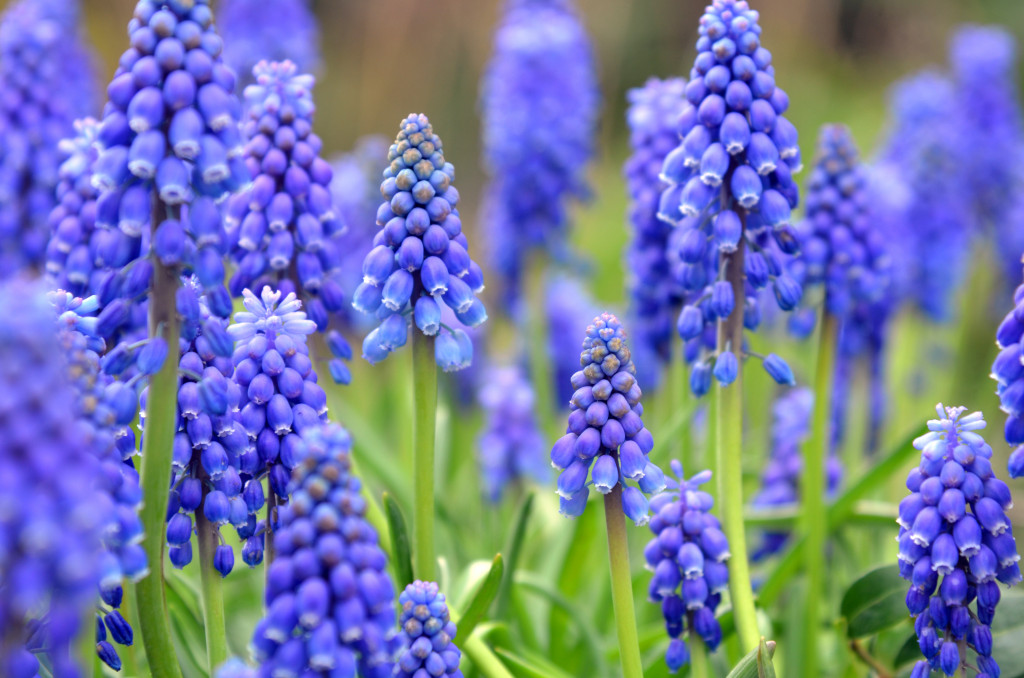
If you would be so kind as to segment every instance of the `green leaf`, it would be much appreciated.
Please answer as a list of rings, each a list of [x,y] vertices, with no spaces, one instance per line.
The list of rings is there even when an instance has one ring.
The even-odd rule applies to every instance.
[[[385,492],[382,496],[391,539],[391,558],[395,568],[397,589],[402,590],[414,580],[411,559],[411,546],[405,519],[400,507],[395,499]]]
[[[762,666],[771,666],[771,659],[774,655],[776,645],[775,641],[769,641],[765,642],[762,637],[762,643],[743,657],[729,673],[727,678],[762,678]],[[760,657],[767,656],[767,665]],[[764,649],[765,655],[762,655],[762,646]],[[774,675],[774,670],[772,667],[772,673],[767,675]]]
[[[495,652],[507,662],[516,676],[531,678],[572,678],[572,676],[542,657],[531,652],[528,657],[510,651],[504,648],[495,648]]]
[[[205,675],[207,665],[205,636],[198,605],[198,601],[194,593],[184,581],[174,573],[168,573],[165,579],[165,592],[174,644],[178,658],[184,662],[182,668],[187,675]]]
[[[898,565],[888,565],[869,572],[861,577],[848,588],[843,597],[840,608],[840,614],[847,620],[847,635],[851,638],[857,638],[873,634],[907,620],[908,614],[905,604],[907,584],[899,575]]]
[[[912,632],[902,645],[893,663],[895,668],[897,669],[923,658],[920,650],[916,633]]]
[[[510,576],[506,577],[500,588],[497,606],[497,617],[502,618],[507,610],[511,591],[512,576],[515,574],[526,530],[532,510],[535,494],[531,491],[522,501],[514,523],[510,541],[507,550],[507,569]]]
[[[487,574],[470,599],[469,604],[465,606],[463,613],[456,623],[460,634],[464,637],[468,637],[484,617],[498,593],[502,580],[504,569],[504,563],[500,553],[495,555]]]
[[[514,578],[516,586],[545,598],[552,606],[565,612],[567,617],[575,622],[578,627],[578,632],[588,652],[592,666],[598,671],[598,675],[603,675],[605,666],[598,643],[599,635],[590,623],[587,616],[583,614],[573,602],[568,599],[560,592],[552,587],[546,579],[534,573],[527,571],[515,573]],[[665,636],[664,624],[659,621],[657,627],[659,640]]]
[[[757,662],[758,678],[776,678],[776,674],[772,660],[774,652],[774,642],[770,650],[763,635],[760,640],[757,657]]]
[[[1024,678],[1024,621],[1024,593],[1004,593],[991,626],[993,637],[993,648],[992,655],[999,663],[1002,678]]]

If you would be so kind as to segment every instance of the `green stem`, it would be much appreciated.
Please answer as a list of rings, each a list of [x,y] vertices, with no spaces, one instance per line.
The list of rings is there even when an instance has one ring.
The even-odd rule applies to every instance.
[[[83,668],[83,676],[102,677],[103,673],[97,654],[95,638],[96,628],[96,611],[91,609],[83,616],[84,622],[78,633],[77,656],[79,665]]]
[[[818,636],[820,628],[820,610],[825,578],[825,544],[828,530],[825,498],[827,489],[825,469],[830,439],[831,399],[838,334],[838,321],[831,313],[823,312],[815,380],[814,405],[811,436],[804,455],[804,468],[801,477],[801,497],[804,509],[802,532],[806,536],[805,565],[807,576],[807,589],[802,639],[804,652],[803,671],[808,675],[818,675]]]
[[[624,678],[642,678],[643,673],[635,614],[625,521],[622,504],[622,486],[618,483],[609,494],[605,495],[604,500],[609,552],[613,606],[620,652],[620,659]]]
[[[160,370],[150,378],[143,439],[140,476],[144,499],[140,514],[145,530],[143,544],[151,573],[135,585],[139,625],[151,673],[154,678],[181,678],[181,672],[173,644],[164,590],[164,553],[166,538],[166,515],[171,477],[173,439],[176,431],[178,376],[177,347],[180,333],[175,300],[178,284],[177,273],[154,259],[152,291],[149,303],[149,336],[162,335],[171,351]],[[154,225],[162,218],[154,211]]]
[[[412,346],[414,402],[413,425],[414,446],[413,469],[414,497],[413,528],[413,541],[414,575],[422,581],[435,581],[434,532],[434,455],[437,401],[437,370],[434,351],[435,339],[413,330]]]
[[[264,538],[264,563],[265,573],[268,573],[271,565],[276,557],[276,550],[273,537],[273,528],[276,523],[279,499],[276,493],[270,485],[268,479],[267,485],[266,504],[267,508]]]
[[[756,648],[760,639],[753,596],[743,517],[742,457],[743,429],[742,368],[734,383],[727,386],[715,385],[715,472],[718,482],[720,508],[724,533],[728,540],[731,554],[728,560],[730,593],[738,636],[744,654]],[[738,301],[729,317],[718,323],[717,352],[732,350],[739,358],[743,340],[743,304]],[[732,286],[735,298],[739,300],[745,299],[744,278],[744,242],[741,238],[740,245],[734,252],[721,255],[726,279]]]
[[[209,522],[202,511],[195,511],[196,522],[204,624],[209,671],[211,676],[216,675],[216,669],[229,657],[226,632],[226,623],[222,576],[214,567],[214,555],[219,542],[216,526]]]
[[[691,630],[688,635],[688,643],[690,655],[690,678],[707,678],[710,676],[709,667],[709,663],[706,646],[701,638]]]
[[[547,303],[545,286],[547,265],[547,257],[538,252],[532,254],[525,273],[527,290],[527,334],[534,348],[527,351],[531,379],[534,388],[535,402],[534,410],[538,415],[541,430],[547,437],[555,433],[555,413],[562,408],[554,405],[553,389],[553,380],[549,350],[547,318]]]
[[[688,384],[682,348],[682,341],[677,332],[673,332],[671,356],[668,375],[669,383],[667,387],[670,405],[670,412],[666,414],[666,419],[689,409],[689,400],[691,396]],[[679,432],[675,441],[669,441],[672,446],[672,452],[677,454],[686,474],[694,474],[696,464],[690,427],[685,427]]]
[[[471,635],[461,647],[478,671],[487,678],[514,678],[512,674],[482,639],[481,634],[477,633]]]

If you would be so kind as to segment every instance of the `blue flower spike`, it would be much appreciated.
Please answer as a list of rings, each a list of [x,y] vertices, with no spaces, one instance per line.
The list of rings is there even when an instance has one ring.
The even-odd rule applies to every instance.
[[[455,623],[451,620],[444,594],[440,593],[437,583],[416,580],[407,586],[398,598],[401,608],[399,623],[402,647],[394,673],[395,678],[421,678],[427,676],[461,678],[463,674],[460,669],[461,651],[454,643],[457,631]]]
[[[581,515],[585,508],[591,485],[599,494],[607,495],[621,483],[623,511],[636,525],[648,524],[649,516],[647,495],[659,492],[665,487],[664,474],[647,456],[653,447],[653,438],[642,422],[641,392],[622,325],[614,315],[603,312],[587,328],[580,359],[581,369],[573,375],[571,381],[575,391],[571,399],[567,434],[554,443],[550,456],[553,467],[560,471],[557,486],[562,514],[572,518]],[[626,484],[627,480],[635,482],[636,486]]]
[[[1013,447],[1008,460],[1008,472],[1011,478],[1018,478],[1024,476],[1024,361],[1022,361],[1022,348],[1024,341],[1024,284],[1017,287],[1013,297],[1014,307],[1003,319],[996,332],[996,341],[1000,351],[992,366],[990,376],[998,382],[996,392],[1000,399],[1001,409],[1006,415],[1004,434],[1006,442]]]
[[[363,281],[355,291],[352,303],[358,311],[375,315],[380,324],[363,339],[363,357],[370,363],[380,362],[407,342],[410,325],[425,336],[435,336],[435,360],[445,372],[463,369],[472,363],[472,344],[464,329],[450,327],[441,323],[441,304],[448,306],[460,324],[467,327],[478,327],[488,318],[482,302],[476,295],[483,289],[483,275],[480,268],[470,257],[458,210],[459,194],[453,184],[455,173],[453,165],[445,161],[441,142],[425,115],[410,114],[402,123],[400,132],[388,152],[389,167],[385,169],[381,190],[384,200],[377,212],[377,222],[380,228],[363,263]]]
[[[660,605],[670,639],[665,659],[670,672],[675,673],[689,662],[690,651],[682,635],[688,633],[695,635],[712,651],[716,650],[722,639],[722,630],[714,614],[728,586],[729,576],[727,562],[730,556],[728,543],[717,518],[710,513],[714,503],[712,496],[699,488],[711,479],[711,471],[702,471],[685,480],[681,464],[674,459],[669,465],[678,480],[670,478],[666,481],[668,489],[652,498],[650,504],[652,515],[649,528],[655,534],[644,550],[646,566],[653,574],[649,590],[649,601]]]
[[[309,0],[275,0],[269,3],[259,0],[221,0],[217,6],[217,24],[224,40],[224,56],[226,63],[243,79],[243,85],[251,84],[254,67],[261,61],[291,61],[304,72],[317,72],[321,64],[319,28]]]
[[[978,432],[987,426],[980,411],[965,415],[966,408],[944,408],[940,403],[936,409],[938,418],[928,421],[929,432],[914,441],[914,447],[922,452],[919,466],[910,471],[906,484],[910,493],[899,505],[899,567],[901,576],[911,583],[906,599],[924,659],[916,663],[912,676],[927,676],[931,670],[953,677],[965,667],[977,667],[978,675],[998,676],[1001,670],[992,654],[992,624],[1000,595],[999,583],[1012,586],[1021,581],[1018,550],[1005,511],[1013,504],[1008,486],[994,475],[991,464],[992,450]],[[973,661],[965,652],[975,653]]]

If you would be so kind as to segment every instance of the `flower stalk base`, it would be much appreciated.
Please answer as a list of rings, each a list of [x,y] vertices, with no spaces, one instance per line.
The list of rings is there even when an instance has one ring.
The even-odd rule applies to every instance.
[[[629,561],[628,546],[622,502],[622,484],[616,484],[610,493],[604,496],[604,501],[609,551],[613,605],[620,652],[620,659],[624,678],[642,678],[643,674],[635,616],[635,612]]]

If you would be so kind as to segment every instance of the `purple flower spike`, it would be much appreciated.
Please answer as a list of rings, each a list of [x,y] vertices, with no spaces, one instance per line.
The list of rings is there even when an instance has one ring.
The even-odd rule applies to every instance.
[[[1000,595],[999,582],[1012,587],[1020,581],[1019,556],[1003,506],[1010,499],[1005,485],[993,477],[990,461],[992,450],[979,433],[986,425],[981,412],[964,415],[965,408],[944,408],[941,404],[936,407],[938,418],[928,422],[929,432],[914,441],[915,448],[922,451],[921,465],[911,471],[907,484],[912,493],[900,504],[899,563],[901,576],[912,583],[906,600],[926,662],[918,662],[913,675],[927,675],[928,667],[949,677],[976,663],[984,675],[999,675],[999,669],[991,655],[991,625]],[[958,651],[956,639],[966,639],[966,648],[977,654],[975,661]]]
[[[244,84],[249,84],[253,68],[261,61],[292,61],[304,72],[316,72],[321,65],[319,29],[308,0],[278,0],[268,3],[257,0],[222,0],[217,7],[217,23],[224,39],[224,60],[242,79]]]
[[[457,632],[456,625],[451,620],[445,596],[439,592],[438,584],[417,580],[406,587],[399,597],[402,612],[399,621],[401,643],[403,648],[398,658],[394,674],[395,678],[418,678],[422,676],[449,676],[458,677],[462,675],[460,670],[461,650],[453,643]]]
[[[665,658],[669,669],[673,674],[689,662],[689,656],[682,636],[685,630],[697,634],[713,652],[722,640],[722,631],[714,613],[728,584],[728,570],[729,546],[716,517],[710,513],[714,503],[711,495],[698,488],[712,478],[709,471],[699,472],[688,480],[684,478],[681,464],[673,459],[670,466],[677,479],[668,480],[668,490],[651,498],[650,506],[653,516],[649,524],[654,536],[645,549],[646,567],[654,573],[649,592],[649,601],[660,604],[671,642]]]

